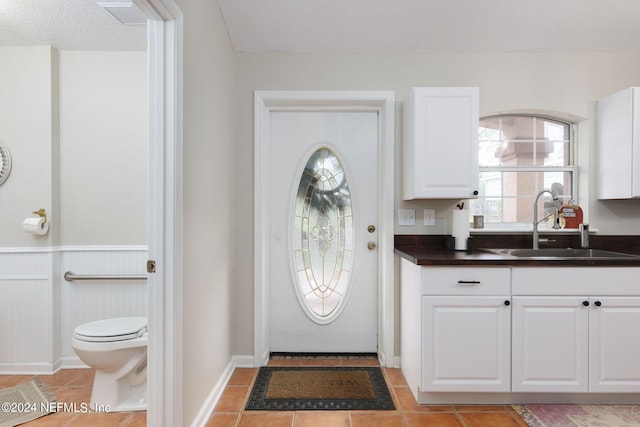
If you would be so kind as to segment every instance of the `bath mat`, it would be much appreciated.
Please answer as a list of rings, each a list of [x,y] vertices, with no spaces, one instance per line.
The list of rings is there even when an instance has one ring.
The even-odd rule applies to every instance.
[[[531,427],[585,427],[589,426],[608,427],[621,427],[640,426],[640,405],[513,405],[512,407],[525,422]]]
[[[395,410],[391,396],[380,368],[376,367],[261,367],[258,373],[246,407],[247,410]]]
[[[53,393],[40,379],[35,379],[28,382],[12,387],[0,390],[0,427],[12,427],[38,418],[48,414],[55,410],[55,405],[51,404],[57,401]]]

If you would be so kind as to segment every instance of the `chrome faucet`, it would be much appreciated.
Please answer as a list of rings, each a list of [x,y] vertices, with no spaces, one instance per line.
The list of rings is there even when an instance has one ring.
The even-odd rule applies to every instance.
[[[542,190],[536,197],[533,207],[534,211],[533,212],[533,249],[539,249],[539,241],[538,226],[539,222],[543,221],[551,215],[555,216],[554,217],[554,221],[553,229],[560,229],[559,220],[559,212],[557,207],[554,207],[553,213],[546,216],[542,219],[538,221],[538,201],[541,196],[545,193],[549,193],[552,197],[553,201],[557,201],[558,199],[557,195],[553,191],[547,190]]]

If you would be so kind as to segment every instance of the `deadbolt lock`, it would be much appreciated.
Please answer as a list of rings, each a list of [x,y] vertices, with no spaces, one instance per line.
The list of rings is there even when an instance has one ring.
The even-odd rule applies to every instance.
[[[367,228],[368,232],[371,233],[375,232],[376,228],[374,225],[369,225]]]

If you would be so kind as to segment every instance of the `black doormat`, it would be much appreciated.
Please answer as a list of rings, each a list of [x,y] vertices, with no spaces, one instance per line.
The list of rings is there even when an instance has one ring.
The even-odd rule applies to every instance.
[[[261,367],[258,373],[246,407],[247,410],[395,410],[394,405],[380,367]]]

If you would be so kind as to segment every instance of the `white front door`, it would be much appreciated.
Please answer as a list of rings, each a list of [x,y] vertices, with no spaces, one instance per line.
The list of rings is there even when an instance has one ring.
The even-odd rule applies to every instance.
[[[272,111],[270,115],[270,138],[269,183],[262,183],[269,188],[268,213],[269,219],[269,324],[270,352],[376,352],[378,323],[378,255],[377,251],[378,221],[378,144],[379,136],[378,113],[374,111]]]

